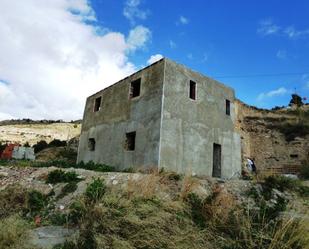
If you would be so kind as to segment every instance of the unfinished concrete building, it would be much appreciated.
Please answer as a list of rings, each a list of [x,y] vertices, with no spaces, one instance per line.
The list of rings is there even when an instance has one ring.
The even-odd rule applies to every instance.
[[[84,114],[78,153],[78,161],[101,163],[114,166],[119,170],[129,168],[155,168],[182,173],[189,172],[193,174],[229,178],[237,175],[241,169],[241,152],[240,137],[234,130],[234,90],[216,81],[191,70],[168,59],[165,58],[149,66],[87,98]]]

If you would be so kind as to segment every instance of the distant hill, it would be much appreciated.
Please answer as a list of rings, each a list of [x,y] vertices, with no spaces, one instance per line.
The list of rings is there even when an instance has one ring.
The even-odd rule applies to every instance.
[[[62,120],[41,120],[23,119],[13,119],[9,120],[6,120],[0,121],[0,126],[3,125],[8,125],[25,124],[47,124],[62,123],[66,123],[81,124],[82,120],[73,120],[70,122],[66,122]]]
[[[75,137],[79,137],[81,128],[81,121],[63,122],[64,121],[43,120],[37,121],[26,119],[20,120],[9,120],[0,122],[0,142],[5,143],[18,143],[24,145],[27,141],[31,146],[39,142],[37,141],[43,140],[48,143],[55,139],[63,140],[67,141]]]

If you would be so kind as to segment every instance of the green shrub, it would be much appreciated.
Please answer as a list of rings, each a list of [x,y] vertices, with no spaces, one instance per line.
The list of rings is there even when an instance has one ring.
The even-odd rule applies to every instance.
[[[300,180],[296,179],[289,178],[284,176],[270,176],[266,178],[265,179],[263,185],[262,183],[264,196],[268,199],[270,198],[271,193],[272,189],[277,189],[280,191],[291,191],[296,193],[300,195],[301,196],[305,197],[309,195],[309,188],[308,186],[304,186]]]
[[[94,179],[93,182],[88,185],[86,189],[85,195],[88,201],[93,202],[95,202],[101,199],[105,193],[106,189],[106,185],[105,185],[104,181],[98,178],[96,179]]]
[[[62,141],[58,139],[55,139],[51,141],[48,145],[48,147],[63,147],[67,145],[67,142],[66,141]]]
[[[77,188],[77,182],[73,181],[68,183],[67,183],[62,189],[60,194],[57,197],[57,199],[60,199],[67,195],[67,194],[75,192],[75,191]]]
[[[202,228],[204,228],[206,224],[204,215],[203,214],[203,201],[197,194],[193,193],[189,193],[186,199],[186,201],[190,206],[190,211],[192,219],[196,225],[197,225]]]
[[[48,145],[46,141],[42,140],[38,142],[34,145],[33,144],[34,152],[37,153],[43,150],[44,149],[48,148]]]
[[[83,161],[79,163],[74,167],[79,168],[81,168],[89,170],[92,170],[100,172],[114,172],[115,170],[115,168],[111,166],[103,164],[99,164],[92,162],[94,161],[90,161],[86,163],[84,163]]]
[[[70,205],[70,212],[68,216],[69,221],[74,224],[78,224],[82,218],[83,218],[87,211],[87,208],[85,204],[82,200],[78,200],[74,202]]]
[[[309,125],[303,122],[296,123],[292,123],[284,122],[282,123],[272,124],[268,125],[268,128],[277,130],[286,136],[285,137],[285,138],[287,142],[293,141],[296,137],[304,137],[309,134]]]
[[[79,181],[78,176],[75,171],[66,172],[62,170],[58,169],[55,170],[50,172],[49,173],[47,177],[46,183],[51,183],[53,184],[63,182],[74,182]]]
[[[67,224],[67,215],[64,213],[57,212],[50,214],[48,217],[49,222],[53,225],[61,226]]]
[[[302,179],[309,180],[309,160],[305,160],[307,161],[303,161],[301,167],[300,172],[300,176]]]
[[[41,211],[47,205],[48,201],[47,197],[41,193],[35,190],[34,190],[27,193],[27,208],[30,213],[35,213]]]

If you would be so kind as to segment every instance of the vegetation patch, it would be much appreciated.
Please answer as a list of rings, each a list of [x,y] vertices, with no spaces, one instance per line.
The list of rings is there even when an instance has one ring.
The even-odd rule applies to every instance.
[[[1,219],[20,212],[26,208],[26,204],[27,192],[25,189],[18,185],[12,185],[14,186],[9,186],[5,189],[0,191],[0,219]]]
[[[66,172],[62,170],[58,169],[55,170],[50,172],[49,173],[47,177],[46,183],[50,183],[54,184],[64,182],[76,182],[80,180],[78,177],[78,176],[75,171]]]
[[[26,205],[27,211],[28,211],[32,214],[36,214],[37,213],[46,207],[48,203],[48,197],[44,195],[40,192],[35,190],[33,190],[27,193],[27,207]]]
[[[300,177],[305,180],[309,180],[309,159],[308,159],[304,161],[303,161],[301,166],[300,173]]]
[[[104,181],[98,178],[96,179],[94,179],[93,182],[88,185],[86,189],[85,195],[88,201],[91,202],[95,202],[101,199],[105,193],[106,189],[106,185],[105,185]]]
[[[270,129],[275,129],[279,131],[280,133],[284,134],[285,138],[287,142],[293,141],[296,137],[304,137],[309,134],[309,125],[303,122],[295,123],[284,122],[284,123],[269,124],[266,126]]]
[[[60,199],[66,196],[67,194],[75,192],[75,191],[77,188],[77,183],[76,181],[72,181],[72,182],[67,183],[62,189],[60,194],[57,197],[57,199]]]
[[[27,245],[27,238],[28,232],[30,227],[28,223],[19,216],[18,215],[14,215],[0,220],[0,248],[5,249],[24,249],[28,248],[30,249],[29,245]]]

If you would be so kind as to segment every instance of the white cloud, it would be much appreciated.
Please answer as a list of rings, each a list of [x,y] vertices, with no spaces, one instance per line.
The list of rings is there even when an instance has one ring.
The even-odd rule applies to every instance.
[[[287,52],[284,50],[278,50],[276,54],[276,57],[280,59],[286,59],[287,57]]]
[[[149,41],[151,37],[151,31],[147,28],[143,26],[139,25],[130,31],[129,34],[127,41],[128,46],[129,50],[134,52],[136,49],[144,47],[147,41]]]
[[[171,49],[175,49],[177,47],[176,43],[172,40],[169,40],[169,45]]]
[[[149,14],[149,10],[143,10],[139,8],[140,4],[141,4],[141,0],[127,0],[125,3],[125,5],[123,11],[123,15],[130,21],[132,25],[134,25],[136,21],[136,19],[145,20]]]
[[[31,0],[16,1],[6,0],[0,0],[1,13],[0,18],[0,79],[5,79],[6,83],[0,82],[0,119],[8,118],[59,119],[81,119],[86,97],[135,71],[135,66],[128,60],[127,53],[143,48],[150,37],[150,32],[147,28],[139,26],[129,32],[127,39],[123,33],[113,32],[95,26],[95,14],[87,0],[47,0],[43,1]]]
[[[266,19],[264,20],[263,20],[259,23],[259,27],[257,31],[259,33],[262,35],[270,35],[275,34],[279,32],[281,28],[279,26],[275,25],[271,19]]]
[[[149,63],[149,65],[154,63],[158,61],[163,58],[163,55],[159,54],[154,54],[156,55],[152,55],[147,62],[148,65]]]
[[[284,36],[290,39],[295,39],[303,37],[309,36],[309,29],[299,30],[297,30],[294,26],[282,27],[276,24],[270,19],[267,19],[260,21],[259,26],[257,30],[258,33],[264,36],[273,35],[279,35]]]
[[[293,39],[308,35],[309,35],[309,29],[303,30],[297,30],[292,26],[288,26],[290,27],[285,28],[284,32],[289,38]]]
[[[180,16],[179,19],[178,23],[179,22],[181,24],[185,25],[189,23],[189,19],[183,16]]]
[[[260,101],[266,98],[269,98],[278,96],[282,96],[290,92],[286,89],[287,88],[281,87],[275,90],[270,91],[266,93],[262,93],[258,95],[257,99]]]
[[[188,53],[187,56],[188,59],[192,60],[193,58],[193,54],[192,53]]]

